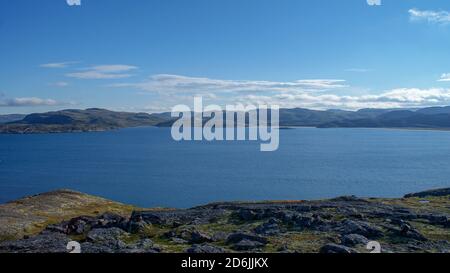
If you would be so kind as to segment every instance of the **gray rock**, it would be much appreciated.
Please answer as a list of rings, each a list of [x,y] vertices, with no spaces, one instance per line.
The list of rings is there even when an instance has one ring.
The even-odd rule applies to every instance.
[[[399,235],[403,237],[414,239],[420,241],[427,241],[428,239],[420,233],[417,229],[413,228],[410,224],[405,222],[401,224]]]
[[[240,219],[246,221],[250,221],[263,219],[264,217],[264,212],[261,210],[257,210],[251,209],[243,208],[239,210],[237,214]]]
[[[346,254],[357,253],[359,252],[354,249],[350,248],[346,246],[334,244],[327,244],[320,249],[320,253],[331,254],[338,254],[342,253]]]
[[[130,233],[139,233],[144,231],[146,227],[147,226],[151,224],[146,224],[145,222],[141,221],[130,221],[127,225],[127,231]]]
[[[115,227],[125,229],[127,224],[127,219],[119,215],[112,213],[104,213],[96,218],[96,222],[93,224],[91,224],[91,228],[110,228]]]
[[[178,237],[182,239],[187,241],[192,244],[199,244],[207,242],[212,242],[212,241],[211,237],[207,234],[198,230],[197,230],[195,226],[187,226],[178,231],[174,233],[172,237]],[[166,234],[167,237],[170,234]]]
[[[97,223],[97,219],[94,217],[84,216],[80,216],[64,222],[58,224],[50,225],[46,228],[47,231],[65,233],[63,234],[72,235],[80,235],[85,233],[90,230],[91,226],[95,225]]]
[[[205,233],[204,233],[200,231],[196,230],[192,232],[189,241],[190,243],[197,244],[207,242],[212,242],[212,240],[210,236]]]
[[[131,248],[148,249],[155,247],[153,241],[147,238],[146,238],[144,239],[143,239],[134,244],[129,245],[126,247]]]
[[[153,241],[147,238],[132,244],[127,244],[122,241],[122,237],[129,234],[118,228],[110,228],[108,229],[95,229],[89,232],[87,238],[87,242],[82,244],[82,252],[87,253],[156,253],[160,251],[159,248],[155,247]]]
[[[297,215],[294,219],[294,224],[296,228],[309,228],[314,225],[313,224],[315,220],[312,216]]]
[[[244,239],[240,241],[232,246],[233,249],[238,251],[242,251],[253,250],[259,248],[261,248],[265,246],[265,244],[260,242],[251,240]]]
[[[99,244],[95,244],[90,242],[85,242],[81,244],[81,252],[84,253],[115,253],[117,252],[117,248],[112,248],[108,246]]]
[[[254,232],[258,234],[269,235],[276,235],[280,233],[281,233],[280,227],[279,224],[279,220],[275,219],[276,218],[271,218],[271,219],[255,228]]]
[[[293,219],[296,217],[297,213],[292,211],[284,210],[277,212],[275,215],[276,218],[282,221],[282,223],[287,224],[291,224],[293,223]]]
[[[203,244],[201,245],[196,244],[189,248],[184,252],[189,253],[223,253],[226,251],[222,248],[207,244]]]
[[[224,232],[218,232],[214,233],[211,237],[212,241],[214,242],[225,241],[227,239],[228,235],[228,233]]]
[[[219,217],[224,216],[222,215],[226,212],[222,209],[214,209],[216,210],[196,208],[198,209],[178,210],[156,211],[143,211],[139,212],[137,211],[133,212],[130,220],[138,222],[139,221],[143,221],[149,224],[154,224],[167,226],[178,227],[182,225],[186,225],[195,224],[195,225],[206,224],[213,222]]]
[[[67,253],[68,251],[66,248],[67,244],[70,240],[67,236],[61,233],[53,232],[44,232],[39,235],[20,240],[8,242],[0,243],[0,253]]]
[[[89,232],[86,238],[89,242],[99,243],[116,241],[120,240],[120,237],[126,235],[127,233],[121,229],[117,228],[110,228],[108,229],[94,229]]]
[[[228,236],[228,237],[226,241],[227,244],[235,244],[243,240],[253,241],[258,242],[263,244],[267,244],[268,242],[269,241],[265,238],[260,236],[249,234],[243,233],[237,232],[239,233],[234,233]]]
[[[359,234],[364,236],[368,238],[377,238],[383,236],[383,233],[381,229],[369,223],[361,221],[357,221],[349,220],[347,219],[340,223],[338,228],[341,232],[343,234]]]
[[[195,226],[185,226],[187,227],[180,228],[177,230],[172,230],[164,234],[164,237],[168,238],[175,242],[180,243],[184,243],[199,244],[213,241],[212,237],[210,235],[198,230]]]
[[[50,225],[45,229],[53,232],[58,232],[63,233],[69,235],[82,235],[87,233],[92,229],[117,227],[120,228],[125,228],[127,220],[119,215],[110,213],[106,213],[96,217],[86,216],[82,216],[74,218],[68,221],[63,222],[58,224]]]
[[[310,229],[322,231],[329,231],[330,229],[331,222],[329,221],[323,220],[319,214],[298,214],[293,218],[293,222],[292,224],[294,228],[295,229],[299,229],[301,230],[306,229]]]
[[[367,238],[362,235],[358,234],[350,234],[342,236],[341,240],[343,245],[348,246],[362,245],[366,245],[369,241]]]
[[[159,253],[161,250],[157,247],[154,244],[150,239],[146,238],[134,244],[127,245],[125,249],[120,250],[120,252],[125,253]]]

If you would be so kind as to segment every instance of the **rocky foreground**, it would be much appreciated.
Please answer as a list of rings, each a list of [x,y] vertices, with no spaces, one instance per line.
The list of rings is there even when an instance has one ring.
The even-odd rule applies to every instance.
[[[291,201],[248,203],[217,203],[185,210],[163,209],[145,210],[72,191],[58,191],[26,198],[0,206],[0,253],[39,253],[68,252],[66,247],[69,240],[81,243],[81,253],[148,253],[171,252],[206,253],[241,252],[344,253],[370,252],[366,247],[369,240],[381,243],[381,252],[450,252],[450,188],[407,195],[399,199],[389,199],[345,197],[319,201]]]

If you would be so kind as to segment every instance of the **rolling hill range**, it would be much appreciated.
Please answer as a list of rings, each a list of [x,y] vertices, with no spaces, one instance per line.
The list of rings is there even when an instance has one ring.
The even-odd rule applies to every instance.
[[[52,112],[31,114],[26,116],[21,120],[0,124],[0,133],[48,133],[71,132],[102,131],[129,127],[144,126],[153,126],[165,121],[164,115],[157,114],[153,115],[141,113],[116,112],[103,109],[92,108],[84,110],[65,110]]]
[[[357,111],[331,110],[322,111],[298,108],[290,109],[280,109],[280,127],[307,127],[330,128],[412,128],[450,130],[450,106],[446,107],[434,107],[418,109],[362,109]],[[122,128],[142,126],[152,126],[167,127],[172,125],[175,120],[171,117],[170,113],[149,114],[145,113],[116,112],[103,109],[92,108],[84,110],[71,109],[44,113],[37,113],[24,116],[14,115],[0,116],[0,133],[52,133],[98,131],[110,130]]]
[[[371,118],[344,119],[344,120],[333,121],[321,124],[317,127],[324,128],[336,127],[353,128],[412,128],[435,129],[450,129],[450,108],[444,107],[446,108],[426,108],[415,111],[405,110],[392,111],[381,114]]]

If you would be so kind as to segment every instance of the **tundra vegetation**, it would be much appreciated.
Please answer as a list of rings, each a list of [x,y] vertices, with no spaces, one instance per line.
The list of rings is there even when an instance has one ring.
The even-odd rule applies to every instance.
[[[160,252],[217,253],[226,252],[343,253],[370,252],[366,248],[368,241],[376,241],[381,244],[382,252],[400,252],[404,253],[425,252],[450,252],[450,199],[449,188],[407,195],[403,198],[390,199],[384,198],[359,198],[352,196],[340,197],[328,200],[306,201],[279,201],[216,203],[188,209],[175,209],[161,208],[145,209],[119,203],[69,190],[62,190],[30,197],[0,205],[0,252],[67,252],[67,242],[74,240],[80,243],[82,252],[95,253],[153,253]]]

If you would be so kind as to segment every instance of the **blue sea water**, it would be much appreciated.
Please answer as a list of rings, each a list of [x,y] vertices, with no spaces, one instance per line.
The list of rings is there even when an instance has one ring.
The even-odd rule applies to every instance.
[[[436,131],[416,131],[373,129],[328,129],[300,128],[280,131],[280,149],[275,152],[260,152],[258,142],[176,142],[172,140],[169,128],[146,128],[142,127],[105,132],[62,134],[21,135],[0,135],[0,203],[5,202],[28,195],[64,188],[72,189],[144,207],[164,206],[169,207],[189,207],[210,202],[234,200],[265,200],[314,199],[348,195],[387,197],[398,197],[408,193],[433,188],[450,186],[450,132]]]

